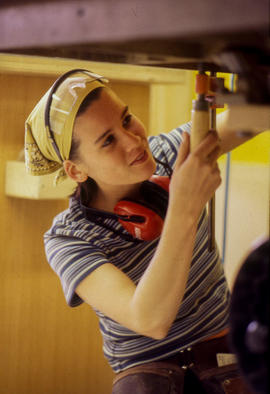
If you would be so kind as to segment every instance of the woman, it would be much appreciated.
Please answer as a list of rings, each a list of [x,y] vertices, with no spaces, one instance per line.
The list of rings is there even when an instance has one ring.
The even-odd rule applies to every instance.
[[[104,342],[104,353],[116,374],[112,393],[177,393],[224,392],[226,385],[238,378],[235,364],[229,359],[222,368],[217,366],[216,353],[230,353],[225,340],[228,320],[229,292],[217,249],[209,252],[207,248],[207,221],[204,207],[221,182],[217,161],[219,155],[237,145],[240,141],[212,131],[191,155],[189,151],[189,123],[169,133],[147,139],[144,126],[108,86],[103,78],[83,70],[73,70],[60,78],[49,92],[42,98],[26,121],[26,166],[31,173],[40,175],[58,171],[57,181],[65,174],[78,183],[78,187],[70,201],[70,208],[56,216],[51,229],[45,234],[45,245],[48,261],[60,278],[67,301],[70,306],[76,306],[86,301],[97,313]],[[130,217],[116,215],[117,205],[124,200],[134,209]],[[163,223],[162,233],[148,237],[148,233],[157,228],[157,216]],[[145,239],[141,239],[141,222],[148,225]],[[163,177],[148,181],[154,173]],[[155,217],[153,222],[148,218],[149,210]],[[169,178],[169,195],[164,185]],[[162,186],[155,185],[161,180]]]

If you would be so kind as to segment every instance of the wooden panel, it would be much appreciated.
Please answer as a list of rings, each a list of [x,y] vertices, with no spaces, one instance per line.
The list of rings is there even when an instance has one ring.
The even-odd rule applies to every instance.
[[[193,71],[183,71],[184,75],[183,81],[180,81],[175,84],[152,84],[150,87],[150,107],[149,111],[150,115],[149,124],[149,130],[150,134],[158,134],[162,132],[167,132],[180,125],[190,121],[192,101],[192,96],[193,92],[191,88],[193,79]]]
[[[128,105],[130,110],[142,121],[145,126],[148,133],[149,127],[149,98],[150,100],[149,89],[150,91],[149,85],[143,84],[125,83],[125,84],[117,82],[112,82],[110,85],[111,87],[124,102]]]
[[[46,394],[50,393],[65,394],[85,394],[93,393],[106,394],[110,392],[112,376],[112,372],[102,354],[102,343],[98,328],[98,323],[94,312],[86,305],[73,309],[66,305],[58,279],[48,265],[44,254],[42,234],[49,228],[53,217],[67,206],[67,201],[37,201],[12,198],[4,196],[4,183],[5,161],[16,159],[23,146],[24,136],[24,120],[40,97],[52,83],[52,78],[44,77],[12,75],[1,75],[0,116],[0,210],[1,224],[0,228],[1,258],[0,339],[0,394]]]
[[[76,187],[77,183],[68,177],[64,180],[55,185],[55,173],[43,175],[44,176],[33,176],[27,173],[26,170],[24,161],[6,161],[5,186],[5,192],[7,196],[34,199],[54,199],[65,199],[72,194]]]
[[[222,3],[212,0],[204,0],[203,5],[200,0],[195,0],[191,2],[187,0],[166,0],[145,1],[137,0],[126,0],[110,1],[106,0],[92,1],[54,1],[42,3],[33,1],[21,2],[18,7],[1,6],[0,13],[0,49],[21,48],[29,48],[57,46],[61,47],[83,43],[89,45],[94,44],[104,49],[101,44],[106,44],[105,48],[111,48],[114,43],[127,43],[127,51],[131,51],[132,43],[137,43],[139,53],[146,52],[144,44],[151,40],[159,39],[155,49],[158,54],[162,54],[159,44],[163,39],[167,39],[167,44],[163,50],[167,54],[176,54],[170,50],[170,42],[176,39],[178,44],[176,53],[183,57],[183,43],[196,42],[203,42],[207,55],[212,48],[217,39],[223,38],[226,42],[220,48],[235,44],[240,46],[247,33],[254,32],[255,38],[260,31],[267,41],[269,21],[269,0],[262,0],[255,2],[251,0],[228,0]],[[197,52],[195,47],[192,52],[192,56],[198,56],[201,51]]]
[[[57,58],[57,60],[47,57],[21,55],[7,54],[0,53],[0,72],[11,74],[28,75],[49,76],[54,77],[74,68],[81,68],[93,71],[102,75],[113,81],[120,81],[128,82],[132,81],[138,83],[167,83],[171,84],[183,82],[185,75],[185,71],[177,69],[126,64],[99,62],[84,60],[61,58]]]

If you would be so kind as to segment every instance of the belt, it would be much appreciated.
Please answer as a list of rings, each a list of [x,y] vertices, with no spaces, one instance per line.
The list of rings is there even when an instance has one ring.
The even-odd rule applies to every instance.
[[[194,345],[181,350],[176,354],[168,358],[161,360],[169,363],[176,364],[184,369],[194,367],[199,370],[203,370],[212,368],[216,368],[219,366],[218,359],[221,359],[221,355],[227,355],[223,359],[233,360],[234,358],[228,345],[228,336],[227,334],[228,330],[219,333],[213,336],[209,337],[198,343]],[[232,362],[227,362],[228,364]]]
[[[138,366],[132,367],[116,374],[114,380],[114,384],[128,375],[139,373],[157,373],[158,369],[160,374],[165,374],[162,369],[168,369],[170,373],[174,370],[179,371],[194,367],[199,372],[209,369],[218,367],[217,354],[223,354],[230,355],[230,350],[228,344],[228,335],[227,337],[228,330],[226,329],[214,335],[203,340],[203,341],[179,351],[174,356],[154,362],[145,363]]]

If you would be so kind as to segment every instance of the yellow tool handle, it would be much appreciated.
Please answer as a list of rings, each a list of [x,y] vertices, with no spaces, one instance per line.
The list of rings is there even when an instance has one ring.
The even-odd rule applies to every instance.
[[[193,103],[193,108],[191,114],[191,122],[192,120],[191,129],[190,149],[192,153],[194,150],[200,143],[205,137],[209,131],[210,127],[210,120],[209,107],[206,101],[195,100]]]
[[[190,151],[193,152],[194,150],[206,136],[208,134],[210,127],[210,116],[209,105],[202,95],[198,100],[193,100],[193,106],[191,114],[191,119],[192,123],[191,128]],[[215,246],[215,197],[214,195],[208,204],[208,249],[210,252],[214,250]]]

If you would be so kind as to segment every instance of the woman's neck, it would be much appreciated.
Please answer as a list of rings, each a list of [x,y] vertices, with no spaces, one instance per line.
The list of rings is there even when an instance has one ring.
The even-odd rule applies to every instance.
[[[110,212],[114,212],[114,207],[121,199],[128,198],[134,199],[139,198],[139,192],[141,183],[131,185],[125,185],[115,188],[110,187],[110,190],[106,190],[99,188],[98,189],[96,194],[92,201],[89,204],[92,208],[99,209]]]

